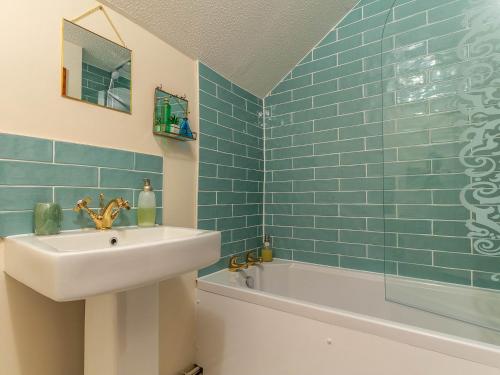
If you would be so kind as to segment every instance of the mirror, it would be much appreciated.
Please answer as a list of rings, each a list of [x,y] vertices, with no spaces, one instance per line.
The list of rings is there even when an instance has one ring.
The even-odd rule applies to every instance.
[[[62,89],[62,96],[124,112],[131,113],[131,50],[107,39],[70,21],[63,19],[63,26]]]

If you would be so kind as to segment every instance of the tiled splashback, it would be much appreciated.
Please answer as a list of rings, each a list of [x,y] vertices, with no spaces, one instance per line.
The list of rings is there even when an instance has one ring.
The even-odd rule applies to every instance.
[[[458,158],[464,144],[460,138],[469,120],[456,96],[468,88],[462,79],[468,65],[462,62],[473,57],[466,53],[479,53],[485,49],[472,50],[462,40],[470,35],[471,27],[465,11],[489,3],[464,0],[425,0],[410,1],[362,0],[282,81],[265,100],[267,118],[265,123],[266,175],[265,231],[273,236],[276,255],[296,260],[378,272],[388,272],[406,276],[499,289],[500,257],[484,256],[472,249],[467,222],[471,215],[460,200],[460,191],[471,182]],[[382,99],[385,107],[385,134],[382,138]],[[384,24],[387,20],[384,42],[380,43]],[[386,261],[384,265],[384,232],[387,247]],[[386,148],[384,169],[383,142]],[[384,210],[387,218],[384,229]]]
[[[139,193],[142,189],[143,178],[150,178],[155,189],[157,201],[157,222],[161,224],[163,169],[163,157],[113,149],[0,133],[0,236],[28,233],[33,232],[33,208],[36,202],[57,202],[62,206],[64,213],[63,230],[94,226],[86,214],[71,211],[76,201],[88,195],[94,200],[90,206],[97,207],[99,192],[103,192],[107,200],[120,195],[131,203],[131,211],[123,210],[116,222],[116,226],[136,225],[136,207]]]
[[[272,91],[264,100],[265,134],[264,232],[272,234],[276,257],[320,264],[490,288],[500,289],[500,257],[485,256],[473,248],[466,221],[473,218],[460,199],[461,192],[471,181],[458,155],[465,146],[460,137],[471,121],[457,99],[468,87],[463,78],[472,52],[467,44],[459,51],[457,47],[472,27],[464,13],[468,7],[488,6],[488,0],[481,4],[470,0],[439,0],[411,1],[361,0],[346,16]],[[256,114],[261,103],[205,66],[200,65],[200,109],[201,113],[199,227],[223,230],[224,256],[218,264],[201,272],[206,273],[226,267],[228,255],[241,252],[259,244],[259,238],[243,241],[239,236],[259,221],[256,213],[262,210],[259,203],[249,217],[238,211],[242,205],[260,201],[261,156],[248,153],[261,149],[262,140],[257,134],[247,133],[258,128],[241,116],[241,108],[250,104]],[[239,192],[237,188],[244,178],[249,178],[257,189]],[[384,40],[380,43],[386,20]]]
[[[240,88],[204,65],[199,63],[200,105],[200,153],[198,207],[198,227],[202,229],[214,229],[222,231],[222,258],[217,264],[200,271],[201,275],[215,271],[227,266],[229,255],[239,254],[247,250],[257,249],[261,245],[263,207],[262,203],[263,173],[263,130],[259,115],[262,111],[262,100]]]
[[[395,1],[375,0],[362,0],[345,17],[272,91],[265,99],[266,115],[266,206],[265,231],[271,233],[277,257],[370,271],[384,272],[384,228],[371,229],[371,221],[383,219],[382,190],[382,173],[371,173],[373,166],[381,167],[383,158],[380,142],[382,134],[380,84],[381,37],[383,24],[394,16],[388,10]],[[415,22],[396,21],[400,29]],[[387,51],[393,47],[393,38],[384,47]],[[394,67],[390,65],[386,70],[386,75],[392,75]]]

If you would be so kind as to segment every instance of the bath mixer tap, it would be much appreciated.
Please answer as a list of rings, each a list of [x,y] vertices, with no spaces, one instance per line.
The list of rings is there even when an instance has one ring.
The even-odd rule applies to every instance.
[[[73,210],[78,212],[84,209],[95,224],[96,229],[102,230],[111,229],[114,222],[118,216],[122,207],[130,211],[130,206],[128,202],[121,197],[112,199],[104,206],[104,194],[100,193],[99,196],[99,204],[100,208],[98,212],[88,208],[88,204],[92,201],[90,197],[86,197],[77,201],[76,205]]]
[[[248,266],[252,266],[257,264],[261,264],[263,262],[263,258],[261,257],[256,257],[254,256],[255,252],[253,251],[248,251],[246,255],[246,263]]]
[[[248,268],[248,264],[246,263],[238,263],[238,256],[234,255],[236,256],[231,256],[229,263],[228,270],[231,272],[235,272],[239,271],[243,269],[247,269]]]

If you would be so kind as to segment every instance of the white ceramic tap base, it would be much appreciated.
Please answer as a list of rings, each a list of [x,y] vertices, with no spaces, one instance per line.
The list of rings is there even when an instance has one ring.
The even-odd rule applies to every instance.
[[[85,308],[85,344],[84,375],[159,375],[159,288],[157,284],[147,286],[119,293],[101,295],[86,299]]]

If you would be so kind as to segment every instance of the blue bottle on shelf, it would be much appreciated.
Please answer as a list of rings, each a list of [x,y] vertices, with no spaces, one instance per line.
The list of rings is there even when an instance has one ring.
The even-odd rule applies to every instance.
[[[180,135],[191,138],[193,137],[193,135],[189,125],[189,122],[187,117],[184,117],[182,120],[180,127]]]

